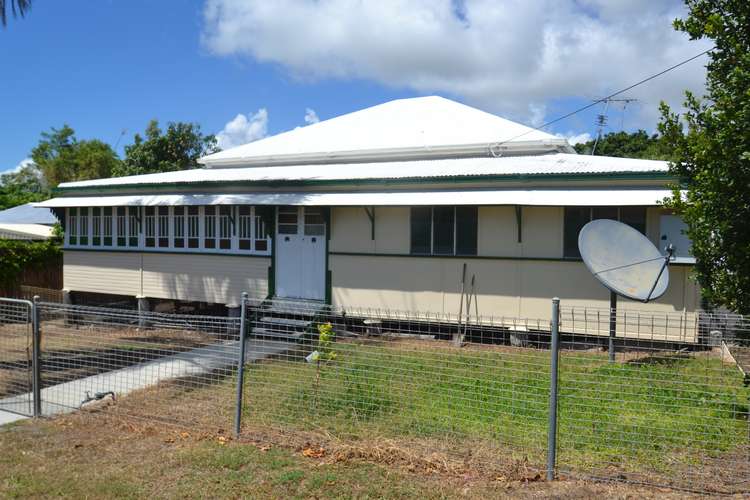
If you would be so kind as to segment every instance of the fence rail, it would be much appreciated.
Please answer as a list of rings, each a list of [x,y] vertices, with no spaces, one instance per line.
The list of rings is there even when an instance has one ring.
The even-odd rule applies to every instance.
[[[560,475],[615,479],[716,493],[750,493],[750,435],[748,431],[748,388],[744,377],[750,357],[748,318],[731,314],[637,313],[618,311],[614,359],[608,357],[609,311],[561,306],[557,322],[541,319],[454,315],[331,306],[308,301],[246,299],[240,318],[171,314],[42,302],[32,304],[0,299],[0,405],[19,397],[32,415],[35,400],[44,416],[82,409],[228,431],[234,423],[241,434],[275,435],[280,440],[306,439],[327,440],[364,449],[391,443],[390,453],[439,453],[464,465],[492,471],[528,469]],[[33,347],[37,346],[39,361],[33,364]],[[34,384],[33,365],[38,369],[38,382]]]

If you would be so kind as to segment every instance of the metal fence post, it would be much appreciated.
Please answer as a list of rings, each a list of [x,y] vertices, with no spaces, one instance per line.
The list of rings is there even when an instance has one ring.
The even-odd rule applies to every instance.
[[[239,347],[237,382],[236,407],[235,416],[235,436],[239,437],[241,428],[242,408],[243,396],[244,374],[246,335],[246,311],[248,295],[247,292],[243,292],[241,297],[240,318]]]
[[[33,408],[33,417],[42,417],[41,386],[41,340],[39,314],[38,304],[39,300],[39,296],[34,296],[31,309],[32,321],[32,386]]]
[[[555,476],[556,452],[557,424],[558,375],[559,339],[559,305],[560,299],[556,297],[552,299],[552,310],[551,343],[550,349],[551,355],[550,376],[549,417],[548,431],[547,468],[547,480],[552,481]]]

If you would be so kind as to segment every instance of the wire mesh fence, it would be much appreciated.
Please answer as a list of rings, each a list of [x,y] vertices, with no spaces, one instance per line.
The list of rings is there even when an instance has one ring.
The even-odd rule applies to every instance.
[[[391,456],[440,456],[463,467],[510,477],[509,471],[544,471],[547,457],[552,379],[551,322],[547,319],[455,315],[332,306],[310,301],[246,300],[244,325],[240,318],[170,314],[39,302],[41,403],[44,415],[95,408],[118,414],[211,429],[230,429],[240,400],[243,436],[261,434],[285,442],[301,440],[334,442],[350,456],[365,458],[374,451]],[[750,493],[750,437],[748,423],[748,379],[743,376],[750,363],[748,318],[731,314],[639,313],[620,310],[614,318],[609,310],[564,307],[560,310],[557,397],[557,472],[562,475],[615,479],[719,493]],[[4,371],[11,356],[16,364],[14,396],[30,394],[28,372],[31,313],[19,305],[1,302],[0,359]],[[244,352],[242,399],[237,398],[239,353]],[[614,360],[609,360],[609,331],[615,331]],[[241,324],[248,335],[240,338]]]
[[[52,415],[76,409],[89,409],[112,404],[118,413],[187,425],[200,425],[207,418],[231,414],[234,399],[215,397],[221,387],[234,387],[239,345],[239,318],[165,314],[47,303],[38,303],[41,340],[41,394],[43,415]]]
[[[563,310],[561,323],[574,326],[572,334],[564,335],[560,353],[558,464],[567,473],[663,485],[719,493],[740,493],[750,491],[750,439],[748,424],[748,393],[741,366],[728,353],[742,351],[747,329],[737,316],[697,314],[679,319],[669,314],[618,316],[617,341],[614,360],[610,362],[600,339],[586,332],[573,320],[574,310]],[[589,314],[588,331],[609,332],[610,317]],[[643,325],[653,323],[654,330],[643,330]]]
[[[0,298],[0,410],[29,416],[33,415],[33,398],[32,394],[33,386],[32,359],[33,355],[32,304],[26,301],[4,298]]]

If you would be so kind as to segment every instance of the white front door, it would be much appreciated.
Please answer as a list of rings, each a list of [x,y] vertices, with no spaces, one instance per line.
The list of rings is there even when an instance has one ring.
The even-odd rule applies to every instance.
[[[322,208],[316,207],[302,207],[284,206],[277,209],[276,260],[276,295],[282,297],[325,300],[325,274],[326,228]]]

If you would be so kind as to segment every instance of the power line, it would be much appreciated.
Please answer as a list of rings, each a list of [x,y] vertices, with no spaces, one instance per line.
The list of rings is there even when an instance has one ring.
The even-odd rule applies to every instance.
[[[498,146],[517,139],[526,135],[532,132],[540,130],[590,108],[602,102],[608,101],[617,96],[671,71],[696,59],[708,53],[716,48],[715,46],[696,55],[682,61],[657,73],[643,79],[629,86],[600,99],[596,100],[591,103],[537,127],[528,130],[514,137],[497,143],[493,143],[493,146]]]

